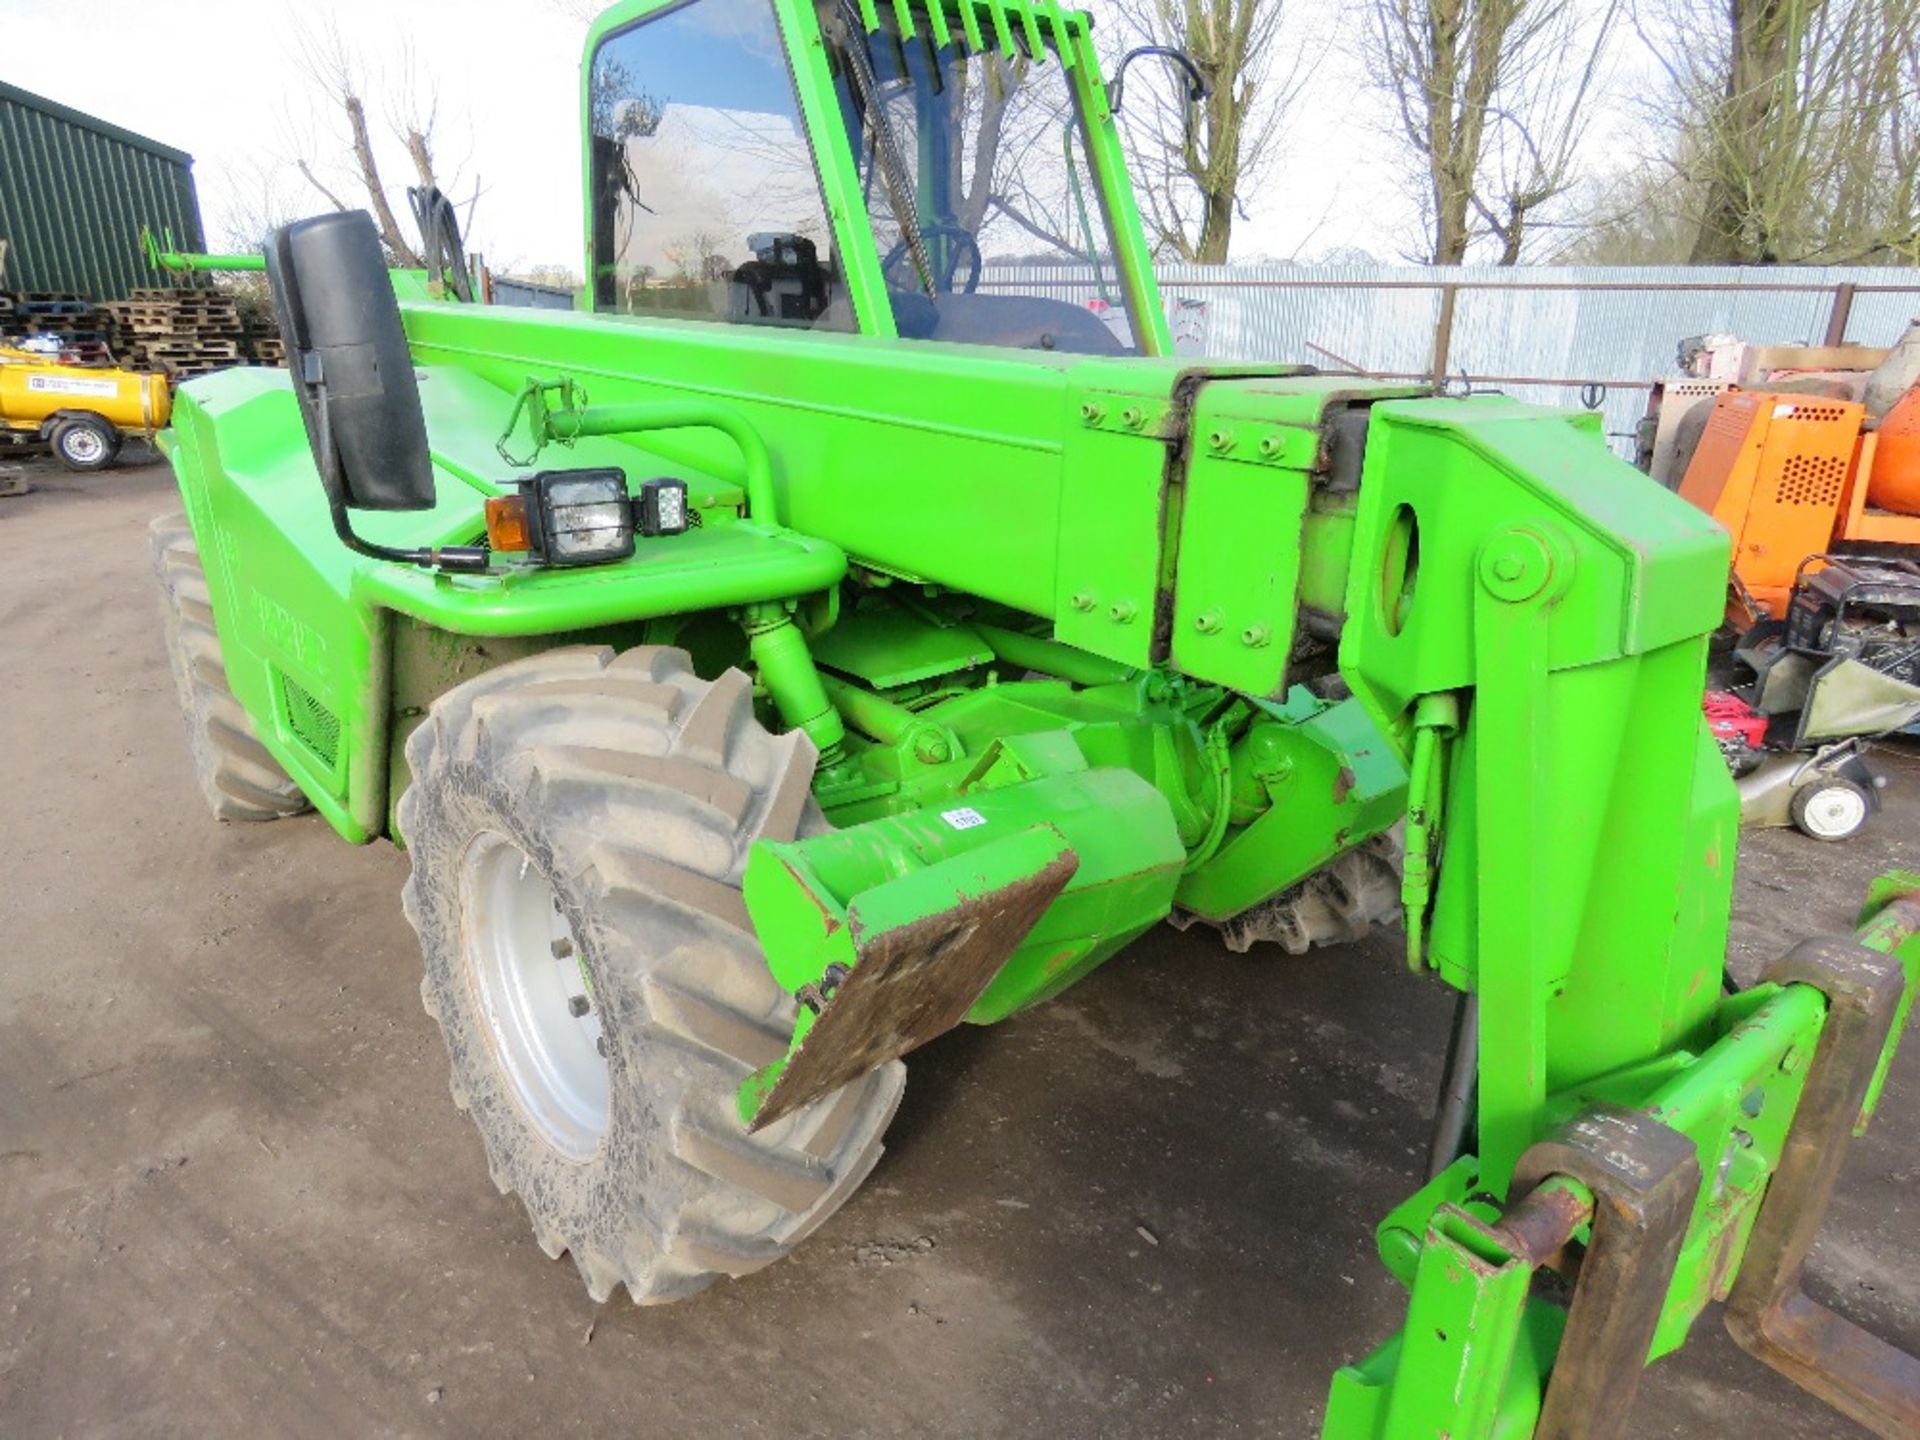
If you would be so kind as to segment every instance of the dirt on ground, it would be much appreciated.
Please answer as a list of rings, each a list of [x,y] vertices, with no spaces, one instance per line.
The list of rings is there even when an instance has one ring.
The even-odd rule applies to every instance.
[[[1451,995],[1405,976],[1395,937],[1300,958],[1230,955],[1207,933],[1157,929],[1061,1001],[993,1029],[957,1031],[912,1058],[906,1101],[870,1184],[790,1260],[666,1309],[591,1305],[570,1263],[542,1256],[518,1206],[490,1185],[477,1137],[448,1101],[446,1053],[419,1000],[420,959],[398,903],[407,859],[388,844],[350,847],[313,816],[258,827],[214,823],[194,787],[174,707],[146,554],[146,522],[175,503],[164,465],[79,477],[33,466],[34,494],[1,500],[0,983],[0,1437],[451,1436],[1313,1436],[1330,1375],[1397,1327],[1405,1297],[1373,1257],[1373,1223],[1418,1183]],[[1857,1145],[1812,1268],[1814,1288],[1895,1342],[1920,1351],[1920,1256],[1911,1238],[1920,1154],[1920,1045],[1907,1046],[1876,1129]],[[1744,977],[1799,935],[1847,929],[1869,877],[1894,864],[1920,869],[1920,759],[1892,752],[1887,808],[1861,840],[1833,847],[1774,831],[1743,843],[1733,957]],[[1834,1437],[1851,1427],[1734,1348],[1710,1312],[1688,1348],[1649,1371],[1631,1430],[1638,1437]]]

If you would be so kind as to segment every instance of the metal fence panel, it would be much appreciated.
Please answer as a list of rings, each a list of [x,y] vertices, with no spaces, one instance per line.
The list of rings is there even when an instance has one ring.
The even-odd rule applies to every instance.
[[[1822,343],[1834,311],[1837,286],[1855,285],[1845,335],[1863,344],[1890,346],[1920,312],[1920,270],[1886,267],[1452,267],[1243,265],[1222,267],[1166,264],[1156,272],[1168,306],[1184,305],[1190,339],[1180,350],[1224,359],[1309,364],[1392,376],[1429,377],[1447,290],[1455,291],[1445,367],[1454,385],[1497,390],[1541,404],[1578,405],[1584,384],[1599,384],[1606,427],[1622,453],[1631,453],[1631,434],[1645,407],[1647,382],[1674,371],[1679,341],[1700,334],[1730,334],[1761,344]],[[1083,266],[987,266],[981,288],[1002,293],[1028,293],[1085,303],[1094,296],[1094,275]],[[1197,306],[1205,322],[1190,323]]]
[[[576,308],[575,291],[566,287],[496,275],[491,278],[493,303],[517,307],[569,310]]]

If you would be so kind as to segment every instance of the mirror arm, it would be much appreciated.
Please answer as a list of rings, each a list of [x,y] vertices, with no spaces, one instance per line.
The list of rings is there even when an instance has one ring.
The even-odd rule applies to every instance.
[[[1188,103],[1196,104],[1208,98],[1211,92],[1196,62],[1185,51],[1173,46],[1151,44],[1135,47],[1123,56],[1108,87],[1108,103],[1110,111],[1117,115],[1122,107],[1124,78],[1128,66],[1137,58],[1150,55],[1165,58],[1183,71],[1188,81]]]
[[[334,530],[341,542],[356,553],[383,560],[461,572],[483,572],[489,567],[490,551],[484,546],[401,548],[385,546],[359,536],[352,528],[332,437],[329,404],[326,388],[323,382],[316,387],[320,464]],[[310,365],[315,378],[319,380],[320,362],[310,351],[295,357],[304,375]]]

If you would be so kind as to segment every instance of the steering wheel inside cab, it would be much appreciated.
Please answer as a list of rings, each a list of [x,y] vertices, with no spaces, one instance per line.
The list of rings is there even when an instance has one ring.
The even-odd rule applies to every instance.
[[[982,261],[980,250],[974,235],[959,224],[940,223],[921,228],[920,235],[932,269],[936,293],[974,295],[981,277]],[[909,257],[909,244],[904,236],[886,253],[882,268],[889,288],[922,293],[922,280]],[[957,287],[954,283],[964,258],[967,267],[964,284]],[[937,246],[935,241],[947,241]]]

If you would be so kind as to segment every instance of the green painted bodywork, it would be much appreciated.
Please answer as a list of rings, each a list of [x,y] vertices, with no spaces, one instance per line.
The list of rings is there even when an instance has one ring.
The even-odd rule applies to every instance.
[[[1324,1434],[1343,1440],[1413,1440],[1441,1433],[1492,1440],[1517,1440],[1532,1433],[1565,1312],[1515,1277],[1534,1273],[1488,1252],[1483,1227],[1500,1215],[1481,1183],[1481,1161],[1467,1156],[1403,1203],[1378,1228],[1382,1262],[1413,1292],[1406,1329],[1333,1379]],[[1599,1102],[1641,1109],[1694,1141],[1705,1177],[1650,1351],[1649,1362],[1678,1349],[1709,1301],[1726,1296],[1788,1134],[1827,1016],[1827,999],[1811,986],[1766,984],[1717,1001],[1695,1047],[1681,1047],[1554,1096],[1548,1108],[1558,1123]],[[1888,900],[1920,892],[1920,875],[1893,872],[1877,881],[1855,938],[1864,947],[1896,956],[1906,970],[1908,1005],[1920,978],[1920,934],[1875,926],[1876,913]],[[1477,1303],[1483,1332],[1490,1337],[1519,1334],[1519,1349],[1508,1359],[1480,1357],[1468,1366],[1433,1342],[1427,1314]],[[1894,1057],[1905,1016],[1893,1028],[1882,1057],[1881,1074]],[[1877,1098],[1870,1092],[1859,1123],[1863,1128]]]
[[[919,884],[951,886],[964,876],[972,885],[956,893],[977,893],[979,858],[1015,837],[1043,834],[1065,843],[1078,862],[1064,893],[1019,942],[967,1018],[988,1024],[1068,987],[1168,912],[1187,853],[1160,792],[1130,770],[1081,764],[997,788],[965,788],[948,807],[908,810],[805,840],[756,846],[745,875],[745,899],[758,933],[777,940],[768,950],[769,966],[783,986],[793,991],[819,979],[831,963],[854,967],[856,926],[847,925],[847,911],[857,897],[871,916],[878,907],[898,917],[927,908],[912,893]]]
[[[1559,1321],[1459,1216],[1496,1217],[1520,1152],[1558,1121],[1600,1099],[1652,1108],[1696,1141],[1710,1186],[1687,1242],[1655,1353],[1675,1345],[1737,1258],[1798,1093],[1780,1057],[1817,1040],[1825,1009],[1804,987],[1721,998],[1737,821],[1735,791],[1699,716],[1708,636],[1719,622],[1729,541],[1710,520],[1609,455],[1592,418],[1298,370],[1175,359],[1086,21],[1012,0],[896,8],[895,24],[1000,47],[1050,36],[1070,71],[1139,354],[1100,357],[899,339],[814,9],[800,0],[773,0],[860,333],[446,304],[396,277],[437,475],[432,509],[356,518],[367,538],[394,547],[475,543],[485,502],[522,476],[497,446],[546,468],[601,465],[686,479],[701,524],[602,567],[457,576],[366,558],[338,543],[285,373],[232,369],[182,386],[169,448],[207,571],[229,682],[267,747],[347,840],[391,835],[405,737],[437,695],[493,665],[551,644],[682,643],[703,673],[748,667],[765,723],[808,733],[821,755],[814,795],[837,830],[789,844],[758,843],[745,863],[745,896],[774,977],[797,994],[860,962],[849,915],[894,927],[1029,876],[1069,847],[1080,870],[975,1001],[968,1019],[994,1022],[1061,991],[1172,910],[1229,921],[1406,819],[1409,964],[1480,999],[1479,1147],[1388,1217],[1381,1256],[1413,1290],[1412,1328],[1336,1379],[1324,1433],[1336,1437],[1525,1434],[1554,1360]],[[597,21],[588,45],[654,11],[659,0],[627,0]]]

